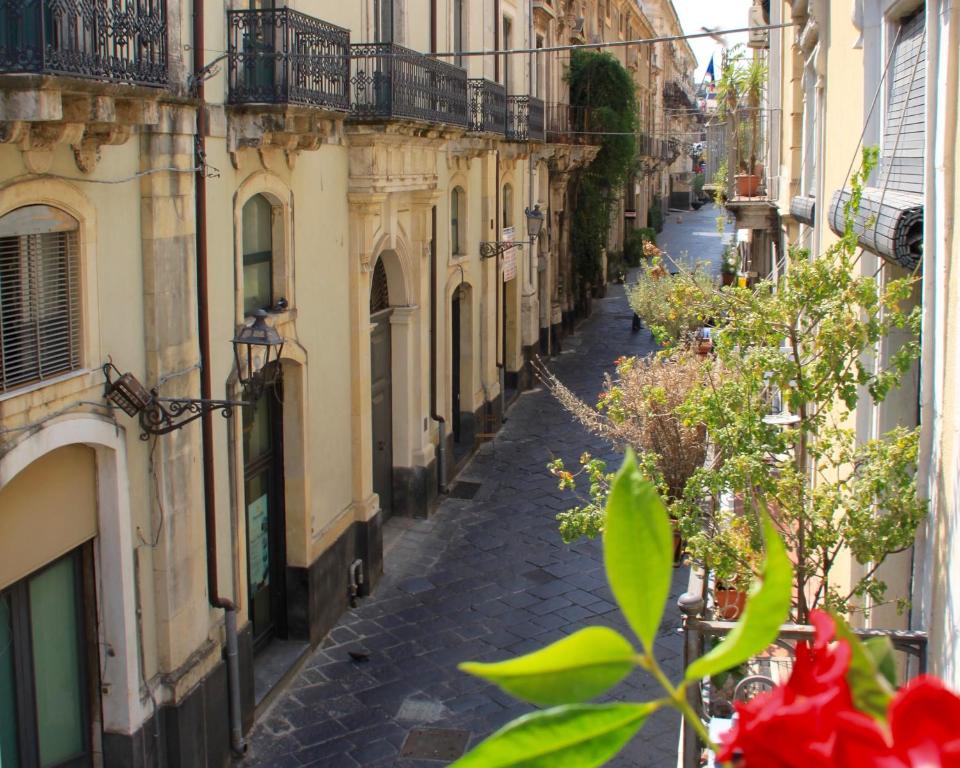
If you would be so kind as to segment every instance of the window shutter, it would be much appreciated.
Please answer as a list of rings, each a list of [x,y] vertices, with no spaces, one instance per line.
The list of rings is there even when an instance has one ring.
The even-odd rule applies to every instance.
[[[46,231],[0,237],[0,391],[47,379],[80,367],[80,322],[78,234],[76,228],[66,231]]]
[[[925,103],[925,73],[926,43],[924,35],[925,14],[923,9],[903,21],[891,64],[889,97],[885,115],[881,162],[880,188],[922,194],[924,169]]]

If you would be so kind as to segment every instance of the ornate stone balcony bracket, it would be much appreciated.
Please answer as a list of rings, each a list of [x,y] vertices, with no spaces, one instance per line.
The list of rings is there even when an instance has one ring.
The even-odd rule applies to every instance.
[[[266,163],[271,150],[279,150],[283,155],[289,168],[293,169],[300,151],[317,151],[323,144],[342,145],[344,140],[344,117],[342,113],[319,111],[315,109],[287,107],[283,108],[253,107],[229,107],[227,121],[227,148],[235,168],[239,167],[238,152],[244,149],[253,149],[260,152],[261,160]]]
[[[68,144],[72,149],[77,167],[85,175],[95,170],[103,145],[120,145],[126,142],[135,129],[157,124],[160,115],[156,98],[124,98],[94,93],[65,93],[59,90],[38,87],[34,89],[0,92],[0,143],[17,144],[28,172],[38,174],[48,172],[52,165],[54,152],[59,145]]]

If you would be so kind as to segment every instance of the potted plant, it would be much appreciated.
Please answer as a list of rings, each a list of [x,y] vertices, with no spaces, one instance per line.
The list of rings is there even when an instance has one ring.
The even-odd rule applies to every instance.
[[[734,177],[735,190],[737,197],[753,197],[759,195],[763,173],[763,165],[758,159],[762,154],[762,140],[760,125],[762,95],[768,72],[766,62],[758,56],[748,56],[742,46],[736,46],[729,55],[718,85],[718,109],[721,118],[726,118],[731,129],[730,135],[735,137],[737,156],[737,172]]]

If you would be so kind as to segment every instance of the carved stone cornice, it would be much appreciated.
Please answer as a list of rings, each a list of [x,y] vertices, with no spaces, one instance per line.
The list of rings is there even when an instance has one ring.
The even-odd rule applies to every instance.
[[[93,92],[70,93],[50,87],[15,91],[0,91],[0,143],[17,144],[24,163],[30,173],[45,173],[51,168],[55,148],[64,144],[71,146],[78,169],[85,174],[91,173],[99,162],[101,146],[124,144],[135,130],[155,126],[160,122],[160,104],[158,98],[125,98]],[[175,109],[193,109],[182,105],[171,105]]]
[[[380,193],[364,193],[348,192],[347,196],[350,212],[350,225],[352,241],[356,248],[360,269],[364,272],[370,272],[373,268],[372,262],[374,243],[374,237],[384,213],[384,205],[388,196]]]
[[[243,149],[254,149],[259,151],[275,149],[283,153],[288,166],[292,169],[300,152],[317,150],[323,145],[343,145],[345,114],[314,109],[286,106],[274,108],[259,107],[232,107],[227,110],[227,148],[235,168],[239,165],[238,152]]]
[[[551,144],[537,151],[532,158],[536,161],[546,159],[550,173],[570,173],[591,163],[600,151],[601,147],[590,145],[569,145]]]
[[[471,162],[487,153],[496,149],[499,143],[495,139],[476,136],[464,136],[451,140],[447,145],[447,165],[449,170],[468,170]]]
[[[369,130],[369,126],[363,126],[357,131],[351,126],[347,133],[349,168],[349,191],[364,194],[407,192],[436,189],[441,158],[446,152],[449,140],[437,132],[429,136],[412,136],[401,130],[394,130],[392,126],[385,126],[379,130]]]

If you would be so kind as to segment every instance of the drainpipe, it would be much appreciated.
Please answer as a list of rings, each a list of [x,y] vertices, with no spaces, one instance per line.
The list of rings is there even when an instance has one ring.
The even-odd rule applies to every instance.
[[[218,577],[215,484],[212,413],[207,411],[201,419],[202,441],[202,456],[207,565],[208,595],[210,605],[225,610],[225,628],[227,652],[227,670],[229,694],[229,717],[231,749],[236,755],[243,755],[247,748],[242,732],[236,606],[234,602],[220,595]],[[195,183],[196,250],[198,326],[201,373],[201,398],[210,399],[212,394],[208,291],[208,270],[206,240],[206,178],[205,169],[207,121],[205,112],[204,59],[204,3],[194,0],[193,45],[198,107],[196,148],[198,161]]]
[[[501,254],[495,257],[495,360],[499,381],[501,405],[501,418],[503,418],[506,410],[505,391],[505,349],[503,349],[506,331],[505,323],[502,329],[501,291],[503,286],[500,270]],[[496,242],[500,243],[502,238],[501,185],[500,162],[500,153],[499,148],[496,153],[496,159],[495,228]]]
[[[431,212],[430,269],[430,335],[431,339],[430,352],[430,409],[431,419],[438,423],[438,490],[442,493],[446,491],[446,471],[445,418],[438,413],[437,402],[437,347],[438,343],[437,316],[437,236],[437,207],[433,206]]]

